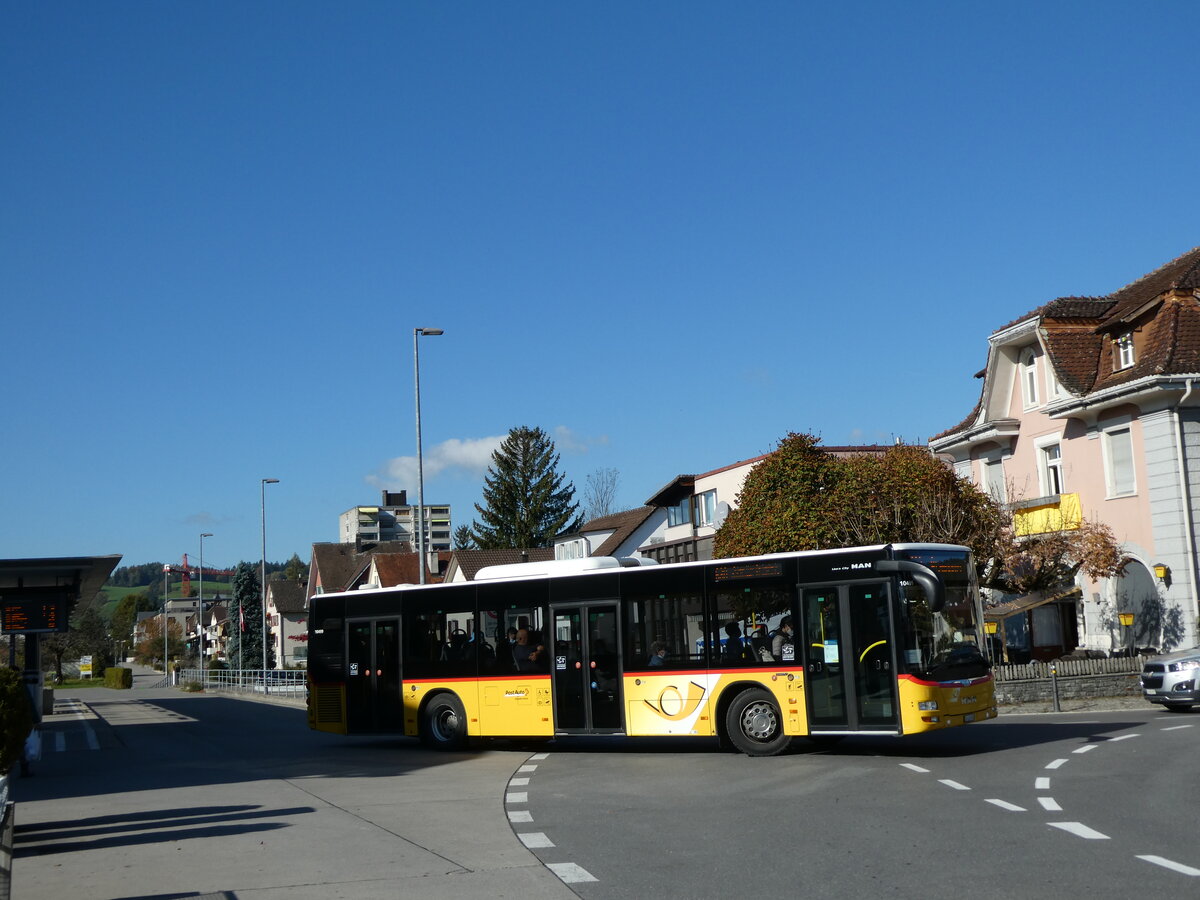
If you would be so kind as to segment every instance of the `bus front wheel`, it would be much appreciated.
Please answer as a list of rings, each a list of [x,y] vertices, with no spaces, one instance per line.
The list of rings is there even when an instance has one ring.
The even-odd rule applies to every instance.
[[[725,731],[733,745],[740,751],[751,756],[772,756],[778,754],[788,747],[791,738],[784,733],[782,715],[772,695],[763,689],[753,688],[744,691],[734,698],[727,710],[725,718]]]
[[[435,696],[425,707],[421,736],[426,745],[436,749],[449,750],[463,749],[467,741],[467,721],[461,702],[453,694],[446,693]]]

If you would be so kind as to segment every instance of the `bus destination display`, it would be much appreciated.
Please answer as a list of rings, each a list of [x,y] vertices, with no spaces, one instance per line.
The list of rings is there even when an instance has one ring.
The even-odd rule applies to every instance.
[[[0,598],[0,631],[7,633],[50,633],[67,631],[67,619],[65,615],[65,605],[62,601],[52,600],[33,600],[11,601]]]

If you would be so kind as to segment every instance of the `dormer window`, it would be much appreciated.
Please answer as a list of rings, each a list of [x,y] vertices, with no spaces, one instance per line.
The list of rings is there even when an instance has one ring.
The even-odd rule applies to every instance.
[[[1134,345],[1132,333],[1125,333],[1114,340],[1115,362],[1115,370],[1121,370],[1133,367],[1135,359],[1134,354]]]
[[[1019,367],[1022,386],[1024,405],[1027,409],[1038,405],[1038,395],[1036,361],[1036,355],[1033,348],[1027,348],[1020,354]]]

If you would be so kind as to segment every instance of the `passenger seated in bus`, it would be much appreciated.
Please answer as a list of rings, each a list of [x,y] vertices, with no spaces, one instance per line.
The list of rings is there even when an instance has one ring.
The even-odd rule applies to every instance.
[[[724,628],[727,637],[722,647],[722,660],[725,664],[740,663],[745,658],[746,648],[741,636],[742,632],[738,624],[731,621]]]
[[[776,661],[789,660],[794,660],[793,630],[790,616],[784,616],[780,623],[779,628],[772,639],[772,655]]]
[[[660,641],[656,641],[651,644],[651,653],[647,664],[652,667],[661,667],[666,665],[666,658],[669,652],[666,643]]]
[[[540,671],[545,668],[543,659],[545,648],[532,637],[529,629],[523,628],[517,632],[516,642],[511,649],[517,671],[528,672]]]

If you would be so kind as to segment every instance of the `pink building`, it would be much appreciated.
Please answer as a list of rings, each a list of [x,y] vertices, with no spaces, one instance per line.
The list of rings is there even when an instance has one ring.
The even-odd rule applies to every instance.
[[[1078,647],[1110,651],[1132,645],[1165,649],[1197,645],[1197,557],[1200,475],[1200,250],[1196,248],[1106,297],[1059,297],[992,333],[979,404],[964,421],[929,441],[932,450],[1013,509],[1019,534],[1077,527],[1079,516],[1111,526],[1128,560],[1124,576],[1092,584],[1083,579],[1043,596],[1011,599],[1003,610],[1008,646],[1047,659]],[[1122,626],[1121,613],[1134,613],[1133,626]]]

